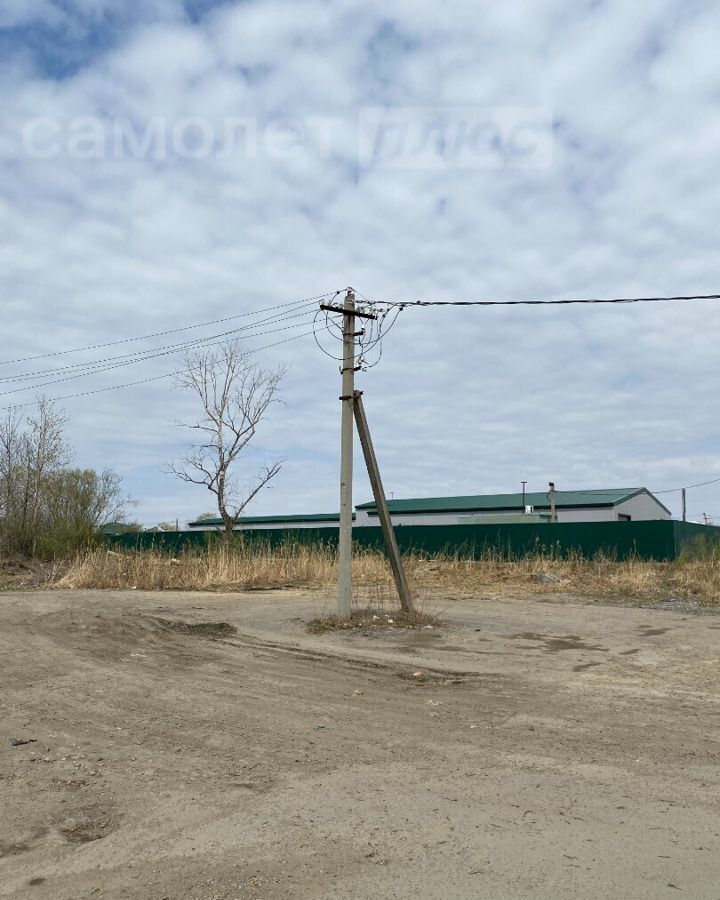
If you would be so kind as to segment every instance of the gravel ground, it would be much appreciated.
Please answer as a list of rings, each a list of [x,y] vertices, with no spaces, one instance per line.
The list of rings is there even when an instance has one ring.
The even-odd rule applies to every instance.
[[[303,623],[323,611],[323,601],[307,593],[202,594],[54,591],[0,594],[0,897],[58,900],[102,897],[132,900],[264,900],[268,898],[486,898],[490,900],[587,898],[720,900],[720,722],[718,696],[720,617],[684,611],[614,607],[555,598],[448,602],[445,628],[307,635]]]

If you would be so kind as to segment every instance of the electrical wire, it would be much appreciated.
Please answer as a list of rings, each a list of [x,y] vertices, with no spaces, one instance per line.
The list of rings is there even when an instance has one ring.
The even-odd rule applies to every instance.
[[[81,347],[8,360],[0,361],[1,366],[64,355],[91,350],[99,349],[182,332],[260,314],[274,310],[280,310],[303,304],[310,304],[331,296],[336,297],[340,291],[330,291],[322,294],[283,304],[278,304],[253,311],[215,319],[180,327],[107,342],[88,345]]]
[[[720,477],[689,485],[682,486],[680,487],[652,492],[658,494],[664,494],[680,492],[681,491],[705,486],[720,483]]]
[[[281,313],[235,329],[176,344],[162,346],[92,361],[67,365],[47,370],[39,370],[21,375],[5,376],[0,376],[0,381],[8,383],[59,374],[75,369],[82,369],[93,370],[118,360],[136,358],[131,361],[141,361],[146,358],[150,359],[165,352],[178,352],[200,346],[216,339],[225,338],[252,330],[264,324],[269,324],[307,316],[310,312],[309,308],[305,308],[300,311],[290,314]]]
[[[552,300],[511,299],[507,300],[472,300],[437,301],[431,300],[388,301],[370,300],[355,289],[350,289],[365,302],[367,308],[375,312],[377,319],[369,321],[356,337],[357,360],[358,368],[365,370],[377,364],[382,357],[382,339],[396,323],[399,312],[409,307],[450,307],[531,306],[549,306],[579,304],[624,304],[669,302],[699,300],[720,300],[720,294],[679,295],[605,298],[571,298]],[[342,341],[342,327],[332,321],[326,311],[325,321],[328,331]],[[316,339],[316,343],[325,354],[338,362],[342,358],[326,350]],[[377,346],[378,350],[377,359],[370,363],[369,355]],[[385,322],[392,309],[397,313],[386,328]]]
[[[69,375],[65,377],[37,383],[33,385],[27,385],[0,392],[0,397],[24,391],[35,390],[55,384],[63,383],[84,377],[136,364],[138,362],[180,353],[189,348],[184,345],[179,345],[173,348],[142,357],[142,359],[133,359],[118,363],[96,367],[91,370]],[[254,337],[273,334],[312,324],[313,320],[305,320],[305,321],[265,331],[258,332],[249,336]],[[223,341],[194,342],[194,347],[208,348],[217,345]],[[227,335],[219,335],[215,337],[225,338]]]
[[[398,305],[404,308],[413,307],[429,307],[452,306],[464,307],[481,306],[546,306],[580,304],[618,304],[651,303],[702,300],[720,300],[720,294],[642,297],[602,298],[574,298],[550,300],[529,300],[525,299],[503,300],[449,301],[418,300],[404,301],[393,301],[391,305]]]
[[[326,351],[319,341],[317,331],[317,321],[324,311],[322,310],[317,310],[313,323],[313,335],[317,346],[325,355],[336,361],[342,361],[342,358],[338,358]],[[331,331],[327,312],[325,312],[325,325],[323,330]]]
[[[363,320],[363,327],[354,335],[356,369],[366,371],[379,363],[382,357],[382,340],[389,332],[395,324],[401,311],[401,306],[393,304],[383,304],[373,301],[356,291],[357,295],[361,297],[364,303],[355,305],[358,312],[373,312],[376,318]],[[340,343],[343,339],[343,326],[333,318],[330,311],[320,309],[316,315],[316,323],[324,311],[325,322],[322,332],[326,331]],[[321,343],[316,335],[315,340],[320,350],[327,356],[337,362],[342,362],[343,357],[330,352]],[[377,348],[377,357],[372,360],[371,355]],[[388,317],[390,322],[386,324]]]
[[[101,393],[150,383],[180,375],[183,370],[175,371],[130,382],[91,390],[53,398],[48,398],[48,402],[52,403]],[[308,331],[261,347],[251,348],[244,352],[248,354],[258,352],[278,346],[312,335],[314,331]],[[41,400],[37,400],[0,407],[0,411],[4,411],[37,405]]]
[[[720,294],[608,298],[574,298],[555,300],[498,300],[476,301],[404,301],[394,302],[370,300],[359,292],[354,292],[364,300],[368,308],[376,312],[378,320],[370,320],[370,325],[362,330],[360,339],[357,343],[359,350],[358,367],[364,369],[377,364],[382,357],[382,340],[396,323],[400,312],[407,307],[454,306],[466,307],[473,306],[526,306],[585,304],[616,304],[649,303],[720,299]],[[595,498],[617,498],[617,492],[592,491],[582,492],[589,493]],[[380,347],[377,360],[371,364],[367,364],[367,354],[376,346]],[[720,477],[686,487],[693,488],[720,483]],[[396,313],[389,326],[383,330],[383,325],[391,310]],[[316,335],[316,343],[325,354],[336,360],[343,359],[330,353],[322,347]],[[675,488],[662,491],[652,491],[651,494],[665,494],[680,491],[684,488]],[[342,328],[336,327],[336,337],[342,340]],[[326,311],[326,328],[332,332]],[[558,490],[556,496],[566,493]]]

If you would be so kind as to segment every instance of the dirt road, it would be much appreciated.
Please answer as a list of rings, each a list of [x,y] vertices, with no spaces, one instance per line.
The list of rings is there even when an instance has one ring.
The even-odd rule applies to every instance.
[[[124,898],[131,900],[265,900],[271,898],[483,898],[490,900],[586,898],[720,900],[720,705],[718,699],[720,616],[547,601],[462,601],[445,610],[449,628],[400,633],[306,635],[302,624],[323,606],[309,594],[224,595],[64,592],[0,594],[0,897],[47,899]]]

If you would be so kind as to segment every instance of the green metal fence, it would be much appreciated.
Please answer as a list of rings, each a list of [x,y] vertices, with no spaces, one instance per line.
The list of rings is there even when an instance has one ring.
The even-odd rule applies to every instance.
[[[602,555],[621,560],[631,558],[672,561],[694,542],[720,544],[720,528],[666,520],[659,521],[583,523],[396,526],[396,534],[401,551],[430,555],[445,554],[478,557],[487,552],[495,552],[510,558],[539,553],[551,553],[560,557],[575,554],[590,558]],[[133,533],[106,536],[106,541],[114,546],[131,550],[155,549],[174,554],[193,548],[200,549],[222,538],[216,532]],[[323,544],[336,547],[338,536],[336,528],[313,529],[273,529],[251,530],[242,533],[245,541],[256,545],[275,546],[288,542],[309,545]],[[380,527],[355,527],[353,534],[356,546],[371,549],[385,548]]]

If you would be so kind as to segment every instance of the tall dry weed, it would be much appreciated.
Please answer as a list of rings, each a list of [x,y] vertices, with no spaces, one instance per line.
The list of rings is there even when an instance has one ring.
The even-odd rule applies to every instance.
[[[430,557],[409,553],[404,559],[410,587],[417,597],[436,598],[482,596],[500,597],[562,592],[587,596],[607,596],[645,601],[664,599],[692,599],[703,605],[720,605],[720,555],[714,554],[666,563],[633,559],[622,561],[601,557],[589,560],[576,556],[561,558],[552,554],[538,554],[516,559],[506,559],[499,553],[487,552],[479,560],[459,555]],[[290,543],[277,547],[217,544],[207,548],[190,550],[174,557],[153,550],[119,552],[101,548],[77,557],[55,585],[60,588],[136,589],[149,590],[262,590],[287,588],[320,590],[330,597],[337,581],[337,560],[334,548]],[[354,554],[353,577],[357,602],[367,605],[394,603],[393,578],[383,553],[362,549]]]

